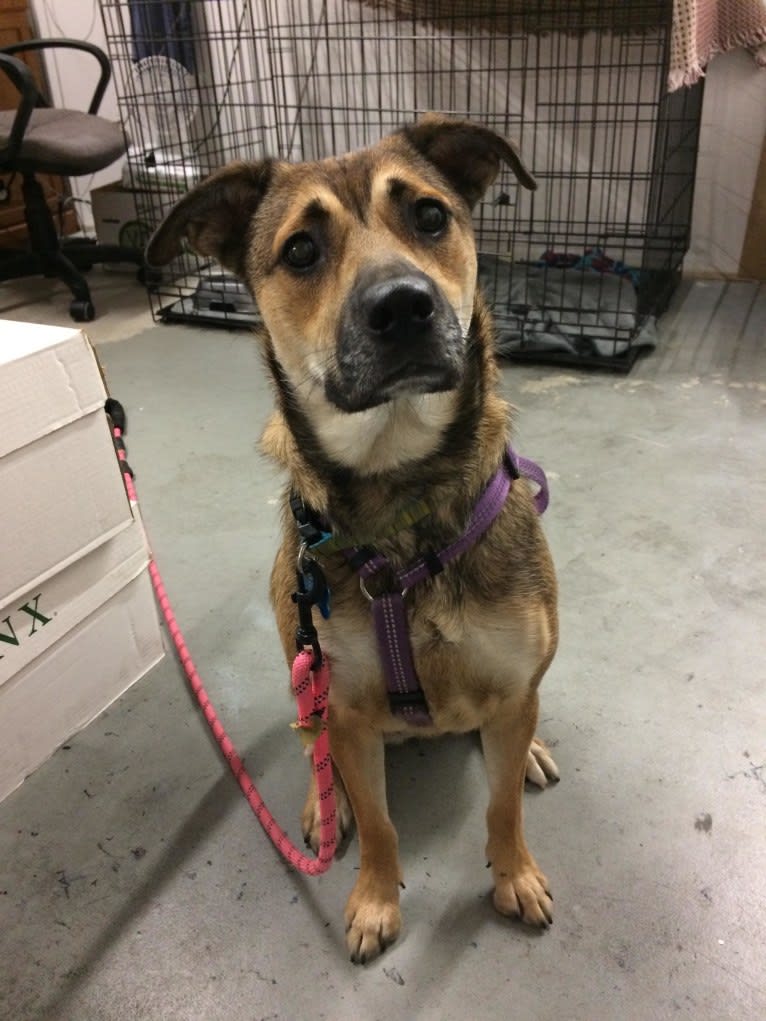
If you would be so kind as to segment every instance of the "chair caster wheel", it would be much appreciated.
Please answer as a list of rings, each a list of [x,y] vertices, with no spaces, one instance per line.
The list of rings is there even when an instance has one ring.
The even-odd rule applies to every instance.
[[[76,322],[91,322],[95,317],[95,310],[91,301],[86,299],[74,299],[70,304],[70,314],[72,319]]]

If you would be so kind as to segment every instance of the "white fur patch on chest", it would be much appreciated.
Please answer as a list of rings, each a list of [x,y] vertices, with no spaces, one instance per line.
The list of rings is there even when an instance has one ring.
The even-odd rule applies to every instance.
[[[403,464],[425,458],[437,448],[443,433],[454,417],[457,397],[454,391],[401,398],[368,410],[350,414],[338,410],[322,398],[316,400],[311,418],[323,448],[333,460],[362,474],[372,475],[393,469]]]

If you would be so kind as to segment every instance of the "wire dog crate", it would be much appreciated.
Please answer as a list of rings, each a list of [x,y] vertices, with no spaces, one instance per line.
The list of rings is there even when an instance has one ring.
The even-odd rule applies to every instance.
[[[664,0],[297,0],[100,0],[124,123],[132,141],[125,183],[135,191],[140,231],[149,232],[181,193],[231,159],[313,160],[366,145],[429,110],[474,119],[515,140],[539,183],[534,194],[518,188],[510,171],[504,170],[475,213],[481,285],[494,311],[500,352],[512,357],[629,370],[637,354],[654,344],[654,319],[663,311],[677,283],[688,244],[703,85],[668,93],[666,86],[673,4]],[[188,253],[154,282],[151,301],[155,318],[236,325],[254,323],[258,314],[246,289],[214,265]]]

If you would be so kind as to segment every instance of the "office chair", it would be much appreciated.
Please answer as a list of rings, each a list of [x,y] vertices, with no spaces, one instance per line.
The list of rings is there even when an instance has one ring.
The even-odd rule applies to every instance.
[[[0,111],[0,174],[22,174],[26,225],[28,229],[28,251],[0,250],[0,281],[40,274],[61,279],[72,291],[70,314],[76,322],[91,321],[95,315],[89,287],[81,272],[90,269],[94,263],[131,262],[139,266],[139,279],[143,280],[144,266],[142,249],[98,242],[84,238],[60,239],[41,186],[35,175],[41,173],[69,176],[88,175],[107,167],[126,152],[126,142],[120,125],[96,115],[111,75],[111,66],[105,53],[93,44],[70,39],[44,39],[19,42],[0,48],[0,67],[20,93],[16,110]],[[28,66],[14,55],[20,51],[62,48],[81,50],[95,57],[100,66],[99,79],[87,113],[51,107],[41,92]]]

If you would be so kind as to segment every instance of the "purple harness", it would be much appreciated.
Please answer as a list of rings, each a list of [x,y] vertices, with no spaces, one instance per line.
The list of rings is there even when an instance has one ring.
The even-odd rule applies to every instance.
[[[517,455],[509,444],[503,463],[490,481],[476,504],[466,529],[456,540],[439,552],[422,555],[405,569],[396,571],[384,555],[369,547],[353,547],[342,550],[350,567],[359,574],[361,590],[370,602],[380,657],[384,668],[389,704],[392,713],[417,726],[426,726],[432,723],[426,699],[415,670],[404,597],[413,586],[440,573],[447,565],[473,546],[497,517],[506,501],[513,481],[521,477],[531,480],[540,487],[533,499],[537,512],[542,515],[548,504],[549,494],[545,473],[535,462]],[[369,593],[366,582],[382,571],[394,580],[394,587],[375,596]],[[314,543],[308,540],[308,548],[321,547],[321,540]],[[302,525],[296,514],[300,531]]]

